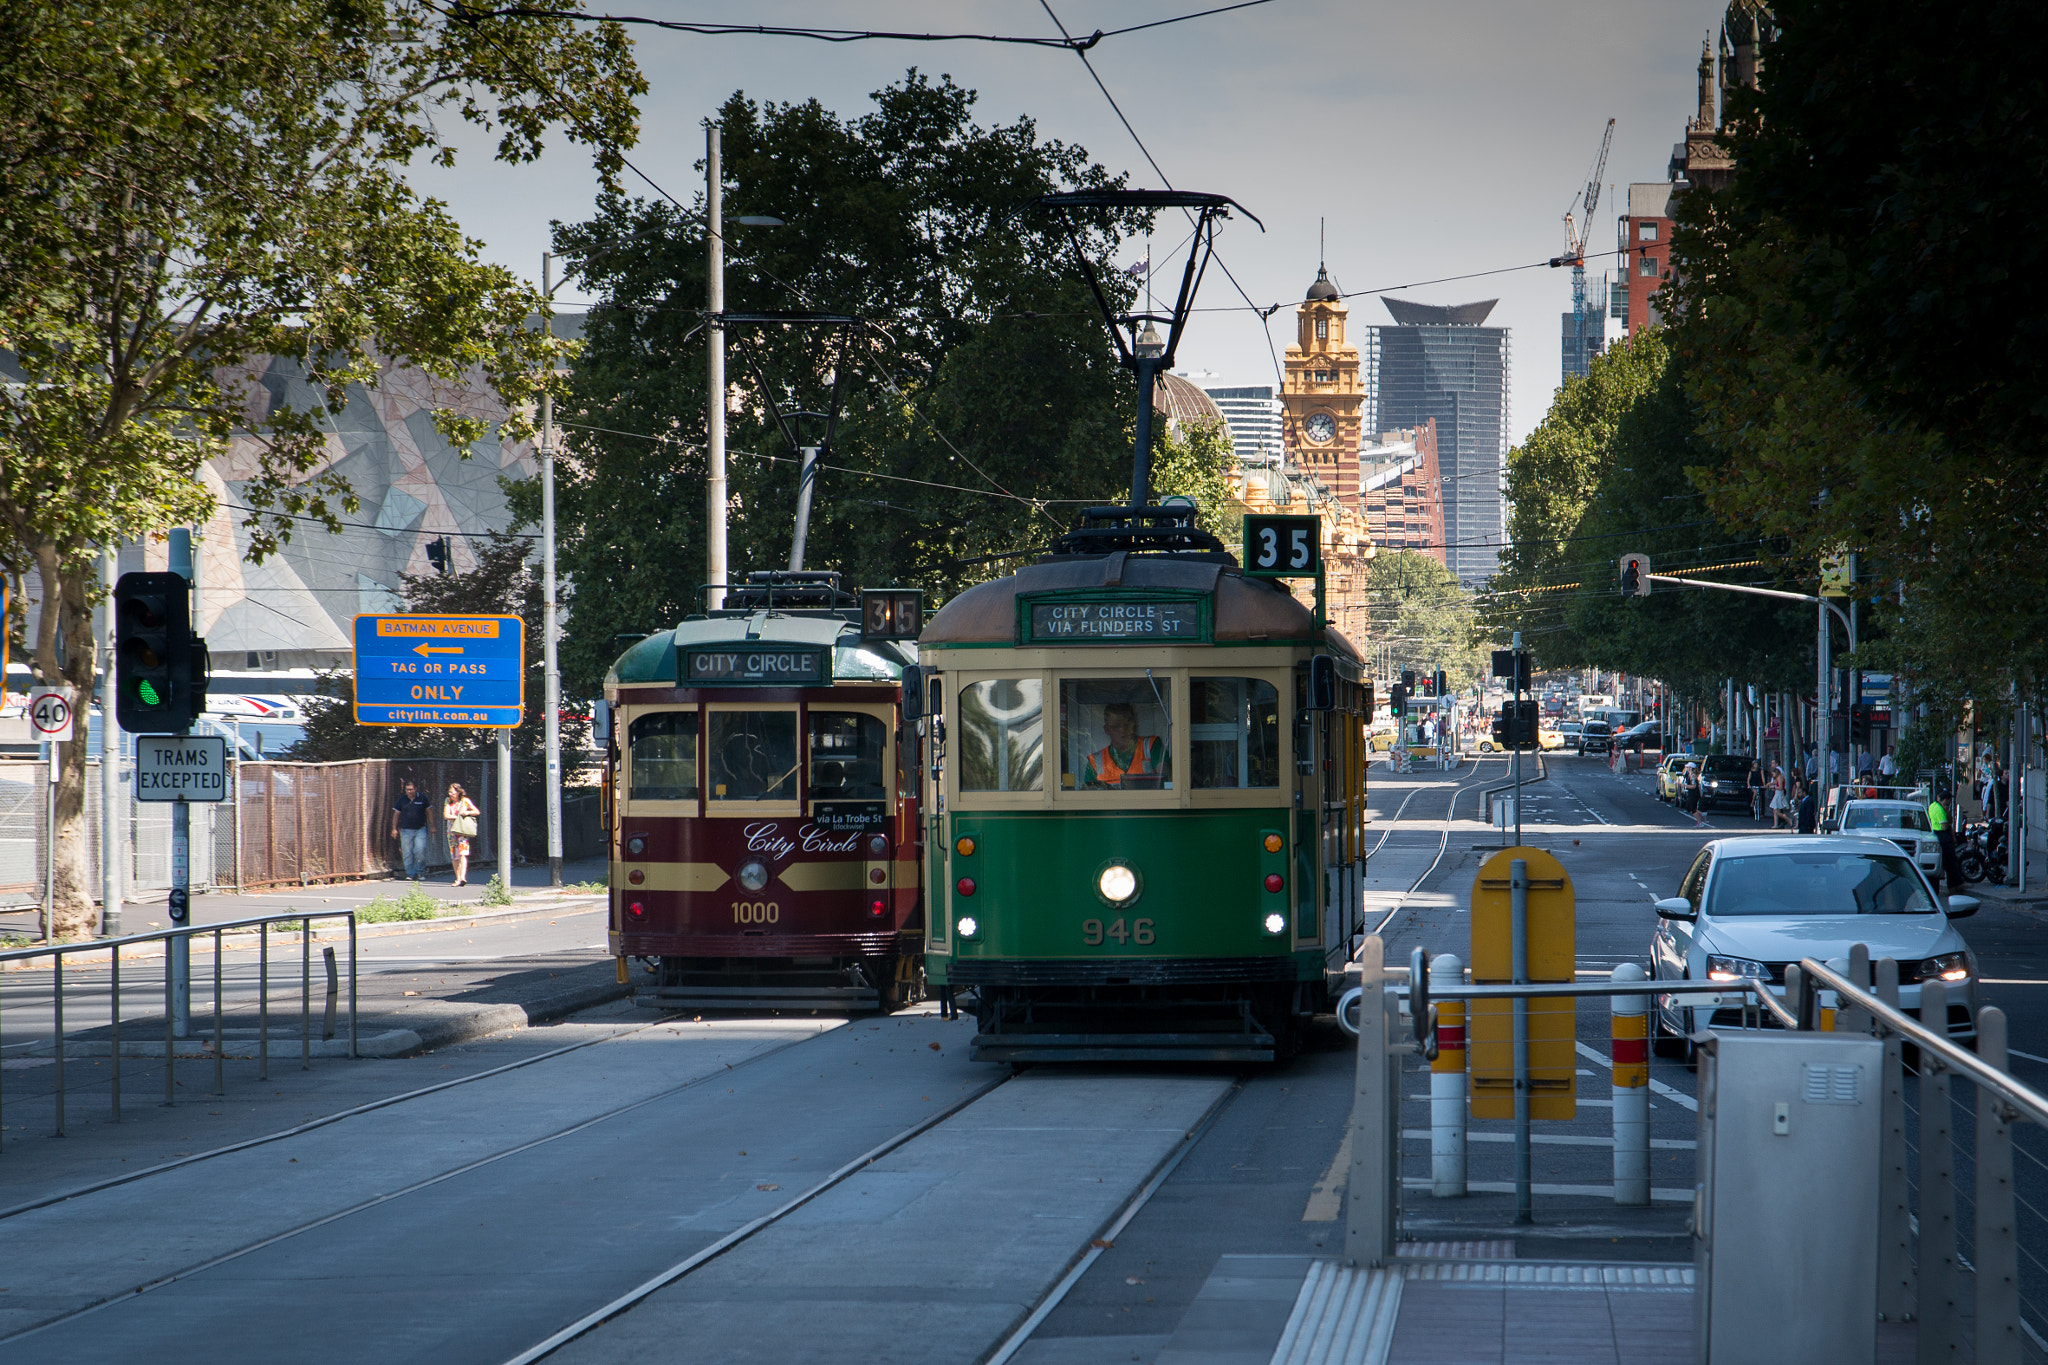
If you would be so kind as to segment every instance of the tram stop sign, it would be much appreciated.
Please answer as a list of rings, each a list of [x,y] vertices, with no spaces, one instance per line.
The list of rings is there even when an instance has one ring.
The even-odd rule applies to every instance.
[[[1528,882],[1526,927],[1528,979],[1534,983],[1575,981],[1575,890],[1562,864],[1548,851],[1530,847],[1512,847],[1493,853],[1476,874],[1471,897],[1471,966],[1474,985],[1513,981],[1512,861],[1526,862]],[[1531,1117],[1536,1119],[1569,1120],[1576,1116],[1576,1000],[1563,998],[1529,1001]],[[1471,1000],[1468,1039],[1472,1116],[1493,1119],[1514,1118],[1513,1002],[1507,999]]]

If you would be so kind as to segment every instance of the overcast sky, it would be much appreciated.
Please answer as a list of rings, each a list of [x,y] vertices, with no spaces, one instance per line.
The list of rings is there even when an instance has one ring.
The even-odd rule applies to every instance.
[[[1254,301],[1290,305],[1265,325],[1248,311],[1203,314],[1179,351],[1182,367],[1234,383],[1274,383],[1275,355],[1292,335],[1291,310],[1316,274],[1318,218],[1328,218],[1328,267],[1346,291],[1370,291],[1542,261],[1564,250],[1562,217],[1589,174],[1607,118],[1617,121],[1592,248],[1610,250],[1627,183],[1660,179],[1694,103],[1701,41],[1719,25],[1723,0],[1437,0],[1421,5],[1275,0],[1264,5],[1101,41],[1089,57],[1174,186],[1229,194],[1265,221],[1265,234],[1241,220],[1228,225],[1219,252]],[[977,90],[983,125],[1031,115],[1043,135],[1076,144],[1139,187],[1158,180],[1077,57],[1063,50],[987,43],[822,42],[786,37],[687,35],[634,27],[639,62],[649,81],[636,164],[685,203],[700,187],[703,120],[735,89],[775,102],[815,98],[845,118],[869,108],[868,95],[914,64]],[[536,279],[551,220],[582,218],[594,195],[587,158],[559,140],[537,166],[493,164],[475,137],[456,171],[417,171],[415,183],[444,199],[490,257]],[[596,0],[592,9],[677,20],[1051,36],[1053,24],[1032,0],[806,0]],[[1511,430],[1517,442],[1544,416],[1559,380],[1560,314],[1571,306],[1569,271],[1536,269],[1397,290],[1405,297],[1444,304],[1499,297],[1490,323],[1513,329]],[[1077,35],[1204,9],[1204,0],[1052,0],[1059,18]],[[1242,303],[1228,281],[1212,269],[1201,303]],[[1376,296],[1351,300],[1355,322],[1390,321]]]

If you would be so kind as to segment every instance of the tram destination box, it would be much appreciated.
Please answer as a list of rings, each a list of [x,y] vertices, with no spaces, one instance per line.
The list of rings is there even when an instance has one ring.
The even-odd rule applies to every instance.
[[[826,678],[823,653],[815,649],[771,647],[712,646],[682,650],[684,685],[755,684],[806,686],[823,684]]]
[[[1198,641],[1201,637],[1201,605],[1189,600],[1123,600],[1082,602],[1032,603],[1029,609],[1029,641],[1035,643],[1077,643],[1137,640],[1171,640]]]
[[[217,736],[140,735],[135,738],[135,800],[142,802],[220,802],[227,798],[228,763],[226,738]]]
[[[834,832],[865,832],[871,830],[883,830],[888,822],[885,803],[881,801],[840,801],[822,800],[815,803],[812,823],[824,830]]]

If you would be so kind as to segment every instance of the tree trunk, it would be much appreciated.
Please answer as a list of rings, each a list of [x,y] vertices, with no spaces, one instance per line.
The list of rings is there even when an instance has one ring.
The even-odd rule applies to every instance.
[[[65,555],[59,545],[38,546],[36,557],[42,587],[43,618],[38,629],[34,664],[39,680],[47,684],[61,683],[70,689],[76,716],[73,742],[57,745],[58,778],[53,831],[53,936],[60,939],[92,938],[98,926],[90,831],[85,815],[88,744],[88,717],[96,668],[96,642],[92,627],[93,556]],[[110,708],[102,724],[113,724]]]

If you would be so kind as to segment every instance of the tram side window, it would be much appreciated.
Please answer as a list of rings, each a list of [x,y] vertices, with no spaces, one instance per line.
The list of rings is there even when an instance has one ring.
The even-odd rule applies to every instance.
[[[711,801],[795,801],[797,793],[798,750],[794,709],[787,711],[711,711],[707,717],[707,767]]]
[[[954,735],[961,791],[1039,791],[1043,785],[1043,682],[1038,676],[987,679],[961,688]]]
[[[1279,786],[1280,756],[1277,688],[1263,679],[1237,677],[1197,677],[1190,682],[1190,726],[1192,785],[1196,788],[1275,788]]]
[[[1127,678],[1069,678],[1059,681],[1063,790],[1172,790],[1170,710],[1170,677],[1140,676]]]
[[[698,716],[695,710],[648,713],[635,718],[630,727],[630,799],[637,801],[695,801],[698,796]]]
[[[888,797],[885,771],[887,724],[871,714],[810,711],[811,798],[815,800],[882,800]]]

